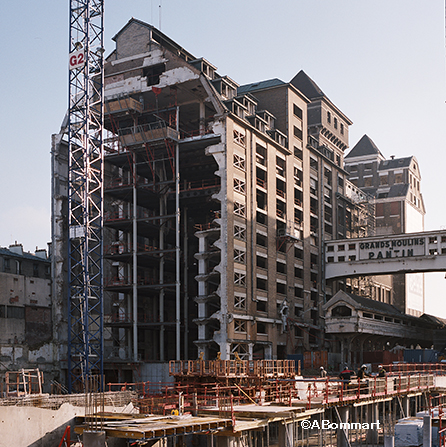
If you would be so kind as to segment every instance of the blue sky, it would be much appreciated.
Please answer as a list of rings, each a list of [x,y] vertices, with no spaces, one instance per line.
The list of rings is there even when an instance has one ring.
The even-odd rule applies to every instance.
[[[159,26],[161,20],[161,30],[197,57],[204,57],[218,67],[218,72],[242,84],[276,77],[288,82],[301,68],[314,80],[326,94],[354,123],[350,129],[350,148],[366,133],[386,157],[415,156],[420,163],[423,193],[426,207],[425,227],[427,231],[446,227],[446,208],[443,204],[446,187],[445,123],[446,119],[444,0],[417,1],[413,0],[296,0],[292,1],[240,0],[160,0],[144,0],[105,0],[105,43],[107,53],[113,49],[112,37],[132,16]],[[67,105],[68,15],[69,1],[41,0],[37,2],[17,0],[2,3],[0,23],[0,77],[1,95],[0,118],[0,246],[7,246],[15,241],[23,243],[25,250],[34,251],[36,246],[45,247],[50,238],[50,161],[51,135],[59,130]],[[446,281],[443,274],[427,280],[428,312],[446,315]]]

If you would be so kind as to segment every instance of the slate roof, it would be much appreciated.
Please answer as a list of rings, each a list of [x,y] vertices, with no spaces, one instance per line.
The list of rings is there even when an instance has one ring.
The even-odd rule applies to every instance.
[[[237,92],[237,94],[244,94],[246,93],[273,87],[286,84],[284,82],[277,78],[267,80],[248,84],[238,87]]]
[[[351,150],[345,157],[346,158],[356,157],[370,155],[379,155],[384,158],[384,157],[372,139],[365,134]]]
[[[28,259],[34,261],[47,262],[51,262],[50,259],[45,259],[28,252],[23,252],[23,254],[20,254],[3,247],[0,247],[0,256],[12,257],[17,258]]]
[[[378,188],[374,187],[368,188],[360,188],[365,192],[379,199],[386,198],[391,198],[406,197],[409,191],[409,184],[393,184],[390,188],[386,187],[382,187]],[[381,196],[386,193],[386,196]]]
[[[347,292],[342,292],[347,295],[353,300],[358,303],[360,308],[363,310],[368,310],[384,314],[398,316],[402,317],[406,315],[400,312],[397,308],[392,305],[371,299],[364,297],[355,295]]]
[[[326,96],[320,88],[302,69],[290,82],[290,83],[300,91],[307,97],[312,100]]]
[[[409,157],[386,160],[381,161],[381,162],[378,169],[381,170],[395,169],[405,167],[409,167],[413,159],[412,155]]]

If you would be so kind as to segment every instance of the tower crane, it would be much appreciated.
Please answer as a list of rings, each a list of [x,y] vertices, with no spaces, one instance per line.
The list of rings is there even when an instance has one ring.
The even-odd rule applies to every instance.
[[[68,141],[69,160],[68,175],[68,353],[68,388],[70,392],[86,390],[86,383],[93,374],[103,378],[103,243],[102,230],[103,208],[103,123],[104,119],[103,26],[104,0],[70,0],[69,51],[69,86]]]

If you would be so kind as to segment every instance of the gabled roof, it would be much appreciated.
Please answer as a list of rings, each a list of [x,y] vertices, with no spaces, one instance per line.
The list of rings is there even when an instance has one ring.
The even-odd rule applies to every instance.
[[[383,158],[384,157],[376,145],[372,140],[372,139],[365,134],[344,158],[349,158],[365,156],[370,155],[378,155]]]
[[[259,82],[248,84],[238,87],[237,92],[239,94],[244,94],[246,93],[273,87],[281,85],[285,85],[285,82],[284,82],[277,78],[272,78],[274,79],[271,79]]]
[[[327,97],[324,93],[316,83],[302,70],[289,82],[311,100],[314,100],[323,97]]]
[[[181,54],[186,57],[188,61],[192,61],[198,59],[170,38],[155,27],[141,20],[132,17],[123,28],[120,29],[112,38],[112,40],[116,41],[121,33],[129,27],[134,24],[144,27],[151,30],[153,34],[153,39],[157,42],[165,47],[169,50],[173,52],[178,52],[178,54]]]
[[[379,312],[380,314],[384,314],[398,316],[404,316],[397,308],[392,305],[361,296],[356,295],[343,291],[342,293],[346,294],[350,298],[358,304],[358,308],[364,310],[369,310],[375,312]],[[333,298],[337,296],[335,295]]]

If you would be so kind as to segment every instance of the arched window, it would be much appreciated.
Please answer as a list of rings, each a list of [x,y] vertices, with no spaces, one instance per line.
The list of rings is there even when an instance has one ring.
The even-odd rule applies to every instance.
[[[333,308],[332,312],[332,316],[335,317],[350,317],[352,314],[352,310],[348,306],[342,305],[340,305]]]

